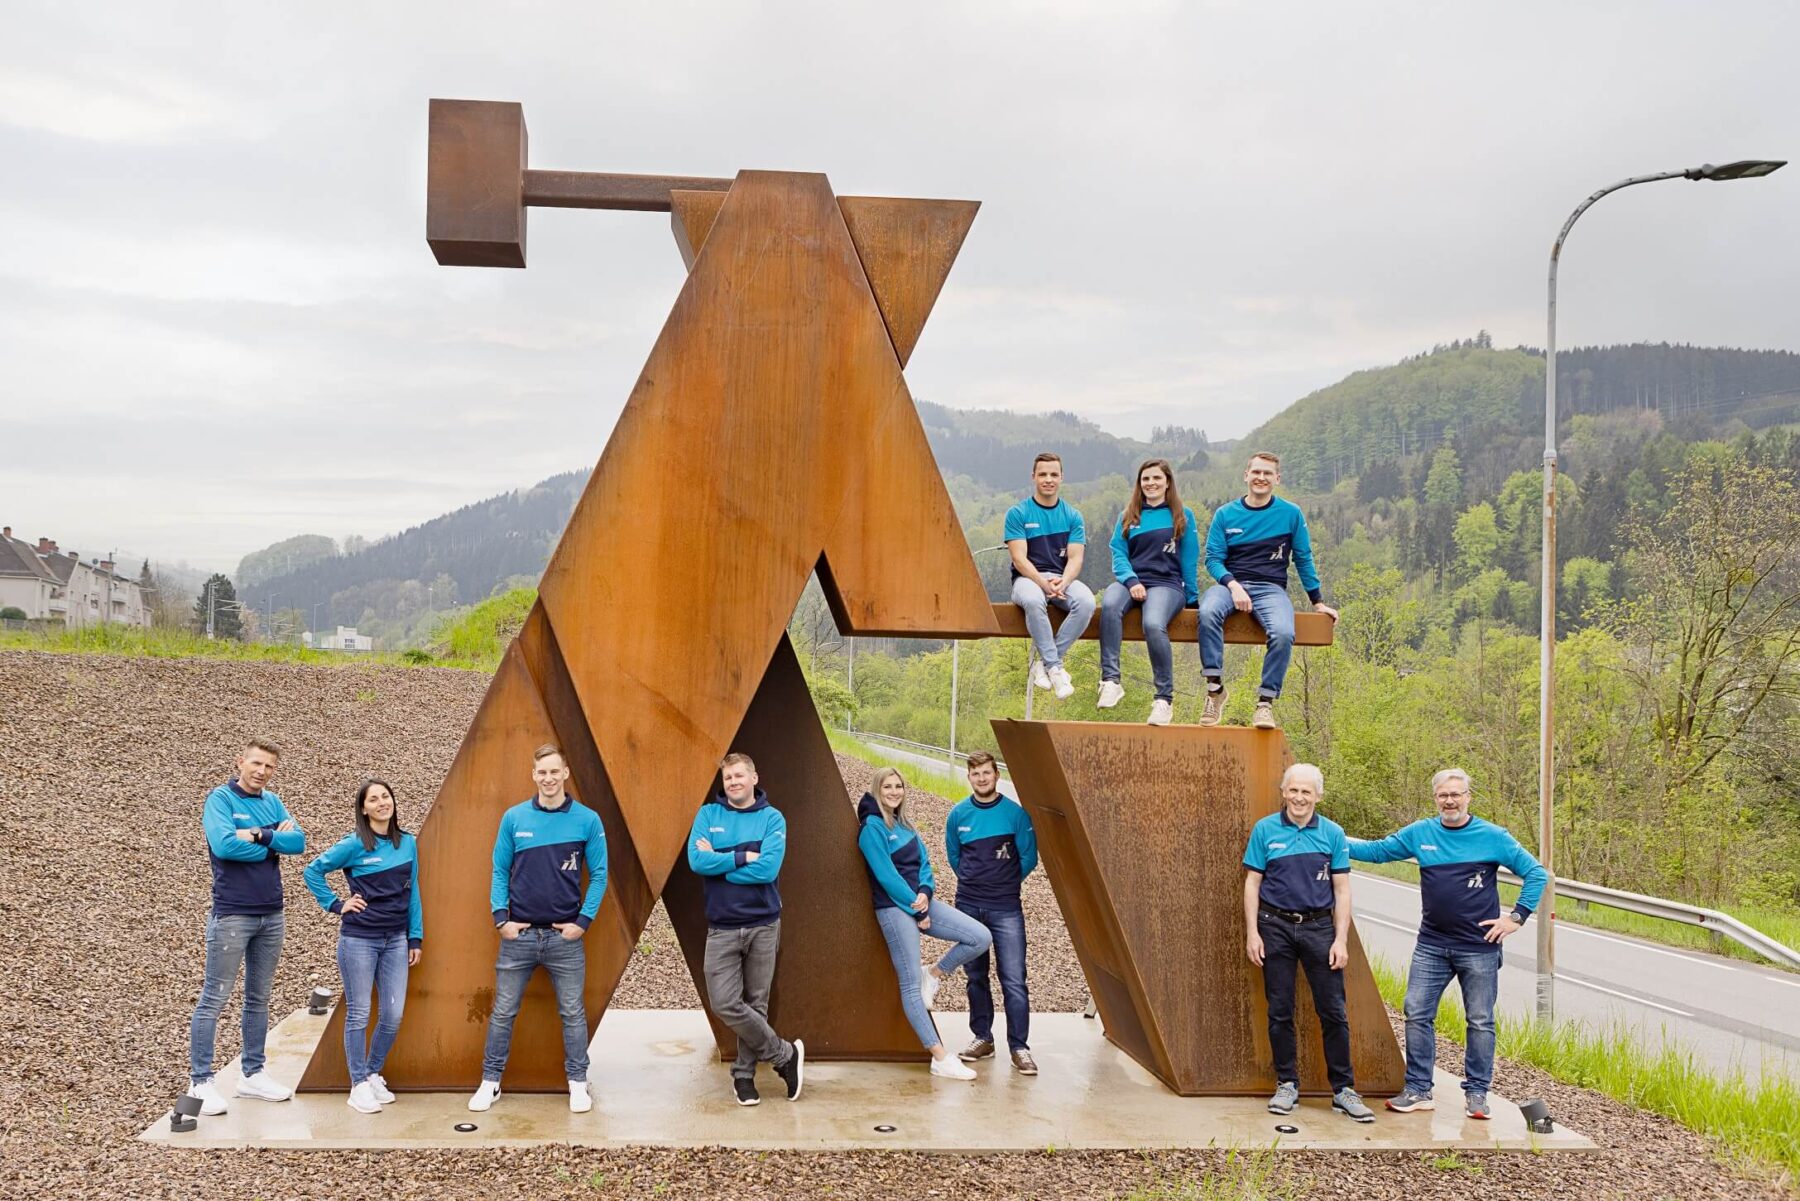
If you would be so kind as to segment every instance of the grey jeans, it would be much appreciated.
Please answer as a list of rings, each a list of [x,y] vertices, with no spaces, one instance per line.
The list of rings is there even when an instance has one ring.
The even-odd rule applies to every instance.
[[[710,1005],[715,1015],[737,1035],[737,1056],[730,1072],[734,1078],[753,1079],[758,1062],[767,1061],[779,1068],[786,1065],[794,1053],[793,1045],[779,1036],[767,1022],[768,1003],[779,943],[780,920],[767,925],[733,929],[709,927],[704,958],[704,972]]]

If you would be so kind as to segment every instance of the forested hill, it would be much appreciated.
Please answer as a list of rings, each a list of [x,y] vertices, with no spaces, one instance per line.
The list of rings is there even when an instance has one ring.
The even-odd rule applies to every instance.
[[[1446,442],[1456,445],[1467,479],[1480,491],[1494,491],[1509,474],[1541,461],[1544,389],[1543,352],[1529,349],[1493,350],[1485,333],[1388,367],[1358,372],[1293,404],[1252,433],[1244,442],[1282,455],[1284,486],[1299,493],[1324,493],[1344,479],[1418,460]],[[1625,410],[1658,414],[1664,430],[1689,441],[1800,420],[1800,353],[1638,344],[1560,352],[1558,414],[1562,425],[1577,416]]]

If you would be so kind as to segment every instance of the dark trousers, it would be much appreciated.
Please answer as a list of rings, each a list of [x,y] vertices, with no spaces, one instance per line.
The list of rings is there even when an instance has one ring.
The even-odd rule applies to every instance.
[[[994,908],[958,897],[955,908],[988,927],[993,939],[990,953],[984,953],[969,962],[965,967],[971,1031],[977,1037],[992,1041],[995,1011],[990,982],[990,957],[994,962],[1000,983],[1006,1020],[1008,1048],[1013,1052],[1028,1050],[1030,1007],[1026,976],[1026,938],[1022,907]]]
[[[1333,916],[1326,914],[1298,924],[1259,911],[1257,928],[1264,945],[1263,976],[1273,1063],[1277,1082],[1298,1082],[1294,1003],[1296,963],[1304,969],[1321,1026],[1328,1075],[1333,1092],[1354,1086],[1343,972],[1328,968],[1329,950],[1335,935]]]

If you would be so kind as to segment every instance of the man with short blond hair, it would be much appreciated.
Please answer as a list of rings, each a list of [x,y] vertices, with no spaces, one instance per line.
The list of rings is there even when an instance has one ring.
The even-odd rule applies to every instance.
[[[207,795],[203,808],[203,829],[212,869],[212,909],[206,925],[206,961],[204,986],[190,1023],[190,1095],[202,1101],[201,1113],[212,1117],[227,1112],[227,1105],[212,1079],[217,1022],[242,966],[244,974],[241,1076],[236,1096],[269,1101],[285,1101],[292,1093],[264,1071],[270,992],[285,938],[284,896],[279,861],[281,855],[300,855],[305,849],[305,836],[278,795],[267,787],[280,764],[280,748],[266,737],[248,738],[236,762],[237,775]]]
[[[1033,462],[1033,494],[1012,507],[1006,514],[1003,537],[1011,556],[1012,584],[1011,599],[1022,611],[1037,658],[1031,673],[1032,686],[1053,690],[1057,699],[1066,699],[1074,689],[1063,660],[1090,622],[1097,605],[1092,591],[1078,579],[1085,551],[1085,524],[1081,513],[1060,497],[1063,463],[1055,452],[1041,452]],[[1052,631],[1047,610],[1054,605],[1068,614],[1059,628]]]

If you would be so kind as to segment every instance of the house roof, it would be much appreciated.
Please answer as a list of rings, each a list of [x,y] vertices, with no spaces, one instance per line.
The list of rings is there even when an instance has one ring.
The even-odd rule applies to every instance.
[[[33,547],[18,539],[0,536],[0,576],[24,577],[61,582],[38,557]]]

